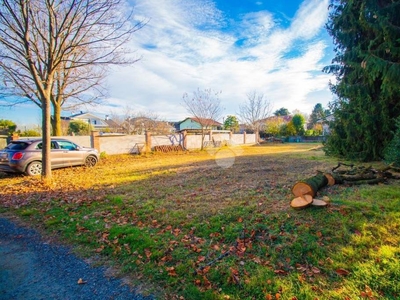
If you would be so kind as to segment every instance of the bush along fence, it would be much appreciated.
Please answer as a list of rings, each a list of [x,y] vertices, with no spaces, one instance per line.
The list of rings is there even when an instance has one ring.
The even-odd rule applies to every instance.
[[[143,135],[101,135],[98,131],[93,131],[90,136],[62,136],[57,138],[65,138],[79,145],[96,148],[100,153],[103,152],[110,155],[117,154],[137,154],[155,151],[163,151],[161,152],[184,150],[193,150],[201,148],[202,136],[198,134],[192,134],[186,131],[168,135],[157,135],[147,132]],[[247,145],[256,144],[256,139],[255,134],[234,134],[228,131],[224,131],[212,130],[207,133],[204,140],[204,147],[219,147],[225,145]],[[13,135],[10,139],[15,140],[21,138],[17,135]],[[24,139],[28,138],[33,139],[38,137],[24,137]]]

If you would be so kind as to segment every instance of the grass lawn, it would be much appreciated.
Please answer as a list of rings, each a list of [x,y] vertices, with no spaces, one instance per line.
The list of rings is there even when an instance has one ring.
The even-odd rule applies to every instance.
[[[325,156],[318,144],[270,144],[265,145],[214,149],[175,154],[119,155],[105,157],[94,169],[72,168],[53,171],[53,183],[45,186],[38,178],[0,175],[0,213],[16,215],[48,235],[56,235],[68,244],[76,246],[76,252],[97,262],[113,266],[133,284],[141,286],[142,292],[155,294],[160,299],[400,299],[400,180],[391,180],[385,184],[353,186],[338,185],[322,188],[317,197],[327,199],[331,205],[324,208],[309,207],[303,210],[290,209],[291,187],[296,181],[315,175],[317,171],[329,172],[339,161]]]

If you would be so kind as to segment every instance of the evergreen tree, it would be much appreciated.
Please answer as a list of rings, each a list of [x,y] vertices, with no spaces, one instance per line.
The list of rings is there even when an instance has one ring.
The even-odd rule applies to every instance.
[[[321,103],[317,103],[314,107],[312,112],[309,118],[309,122],[307,128],[309,129],[313,129],[314,125],[317,124],[317,121],[322,119],[326,117],[326,110],[324,110]]]
[[[394,137],[393,139],[385,149],[384,154],[384,158],[387,164],[392,164],[396,167],[400,168],[400,116],[396,121],[396,126],[397,128],[395,132]]]
[[[274,114],[276,116],[285,116],[290,115],[290,111],[289,113],[288,109],[281,107],[283,108],[279,108],[281,109],[275,111]]]
[[[230,115],[228,115],[224,122],[224,129],[227,130],[231,130],[233,132],[238,132],[239,130],[239,122],[236,116]]]
[[[304,129],[305,119],[303,115],[299,114],[295,114],[292,119],[292,121],[291,121],[294,126],[294,127],[296,130],[296,134],[299,135],[304,135],[305,131]]]
[[[325,149],[326,153],[351,159],[357,159],[366,161],[381,158],[385,147],[392,140],[395,127],[395,120],[400,114],[400,17],[400,0],[333,0],[330,7],[331,11],[327,29],[334,41],[336,55],[330,66],[324,68],[325,71],[336,76],[336,84],[331,85],[331,91],[337,95],[337,99],[331,104],[335,120],[331,127],[332,134],[327,141]]]

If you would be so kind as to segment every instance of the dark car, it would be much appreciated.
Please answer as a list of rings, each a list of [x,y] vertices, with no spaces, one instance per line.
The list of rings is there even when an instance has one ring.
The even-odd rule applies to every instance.
[[[40,175],[42,171],[42,139],[22,139],[13,141],[0,151],[0,171],[8,173],[24,173],[28,175]],[[60,138],[51,138],[51,151],[50,160],[52,169],[74,166],[84,165],[90,167],[95,166],[99,160],[99,153],[95,148],[82,147],[68,140]]]

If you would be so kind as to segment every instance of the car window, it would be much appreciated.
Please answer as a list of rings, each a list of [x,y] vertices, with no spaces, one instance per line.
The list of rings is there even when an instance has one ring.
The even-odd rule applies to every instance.
[[[57,142],[60,148],[62,149],[71,150],[75,150],[77,147],[78,146],[73,143],[68,141],[59,141]]]
[[[50,147],[52,148],[50,149],[56,149],[57,147],[55,142],[51,141]],[[36,147],[36,149],[42,149],[42,143],[39,143]]]
[[[9,144],[6,147],[6,149],[15,150],[25,150],[29,145],[28,143],[22,142],[13,142]]]

